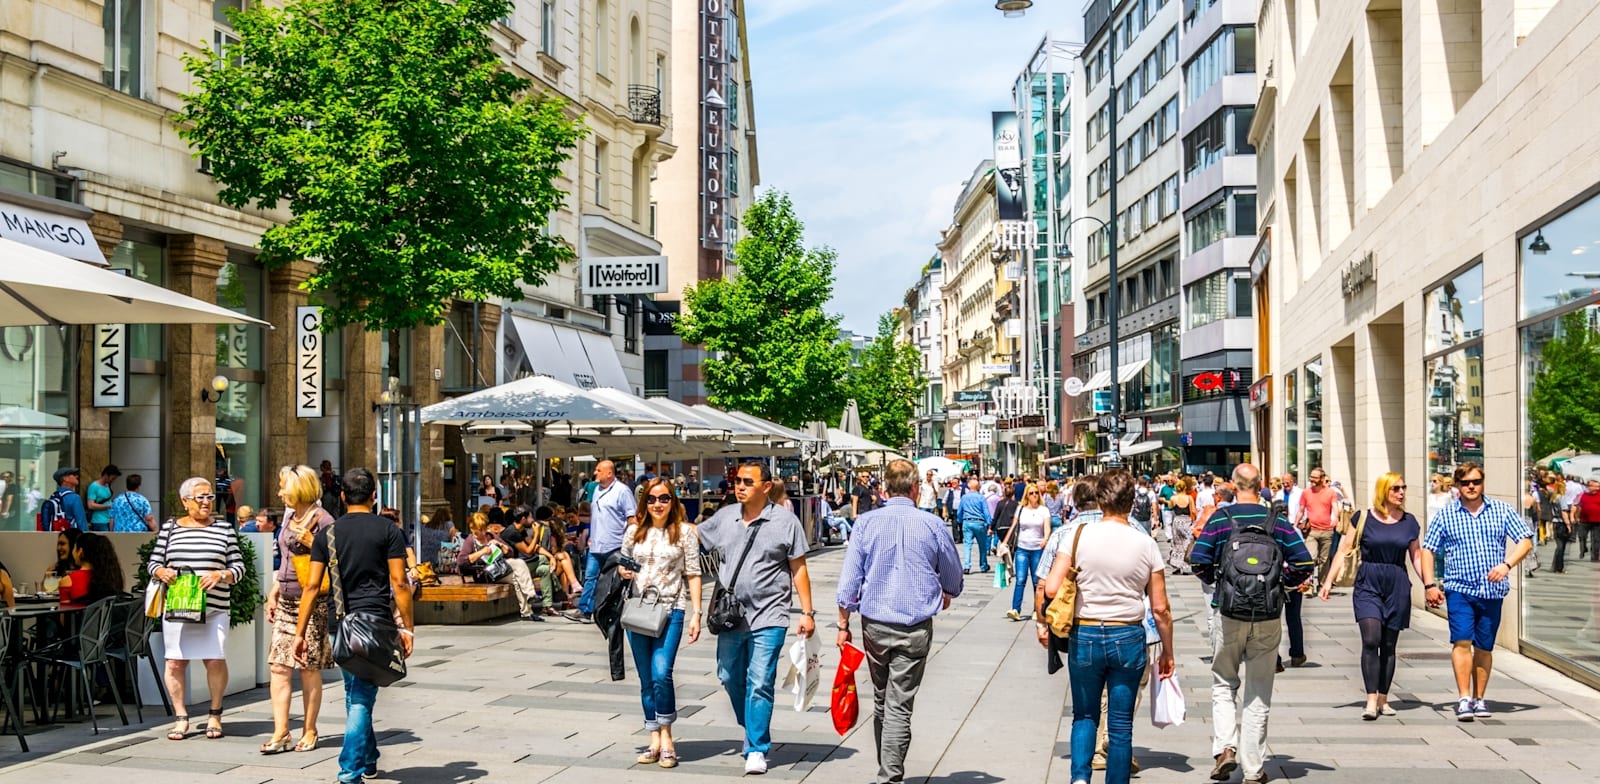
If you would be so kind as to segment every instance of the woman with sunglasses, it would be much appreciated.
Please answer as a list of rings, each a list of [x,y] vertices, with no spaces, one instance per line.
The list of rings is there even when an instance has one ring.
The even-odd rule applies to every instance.
[[[1035,574],[1045,541],[1049,538],[1052,527],[1052,518],[1049,510],[1042,502],[1043,490],[1039,484],[1030,484],[1025,490],[1021,507],[1017,512],[1010,533],[1015,540],[1015,575],[1011,610],[1007,614],[1008,618],[1015,621],[1024,619],[1020,612],[1026,583],[1026,592],[1031,601],[1038,580]]]
[[[1420,524],[1404,507],[1407,487],[1401,475],[1392,472],[1381,475],[1376,483],[1372,509],[1354,516],[1355,533],[1343,538],[1319,595],[1326,602],[1343,569],[1345,553],[1359,546],[1362,560],[1354,583],[1352,604],[1362,640],[1361,669],[1367,696],[1362,718],[1367,721],[1396,714],[1387,702],[1396,664],[1396,650],[1399,632],[1409,627],[1411,586],[1406,567],[1408,560],[1421,578]]]
[[[204,623],[188,623],[163,620],[162,627],[166,661],[165,684],[173,706],[177,707],[176,723],[166,737],[170,740],[183,740],[189,735],[189,717],[182,712],[187,704],[185,682],[190,660],[203,660],[210,696],[210,711],[204,735],[210,739],[223,738],[222,702],[229,676],[224,650],[230,622],[230,586],[244,577],[245,567],[234,527],[225,518],[212,515],[216,498],[212,481],[202,477],[192,477],[181,484],[179,494],[187,515],[166,521],[157,536],[146,567],[153,578],[171,586],[184,571],[199,575],[201,587],[206,591]]]
[[[645,487],[645,522],[627,527],[620,554],[639,563],[639,572],[619,567],[619,575],[634,582],[634,594],[641,596],[652,589],[672,608],[666,628],[658,638],[631,632],[627,634],[640,680],[645,726],[650,733],[650,748],[638,757],[639,764],[658,764],[664,768],[676,767],[678,759],[670,729],[676,718],[676,703],[672,672],[687,614],[689,644],[697,641],[700,631],[701,572],[697,534],[685,518],[685,512],[669,480],[656,478]]]

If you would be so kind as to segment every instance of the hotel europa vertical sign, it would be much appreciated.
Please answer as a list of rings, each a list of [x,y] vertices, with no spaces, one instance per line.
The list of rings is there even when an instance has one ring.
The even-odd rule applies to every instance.
[[[321,307],[301,306],[296,308],[294,407],[296,418],[320,418],[324,416],[325,391],[323,358],[325,336],[321,328],[322,322]]]
[[[700,203],[701,239],[699,265],[699,279],[721,278],[728,240],[729,201],[727,191],[730,120],[728,116],[729,54],[728,6],[731,0],[699,0],[701,29],[700,182]]]

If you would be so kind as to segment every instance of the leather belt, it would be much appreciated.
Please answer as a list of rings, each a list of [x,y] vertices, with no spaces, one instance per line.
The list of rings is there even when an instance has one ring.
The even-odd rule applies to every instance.
[[[1079,618],[1076,622],[1080,625],[1111,626],[1135,626],[1143,624],[1143,620],[1132,621],[1122,620],[1104,620],[1083,618]]]

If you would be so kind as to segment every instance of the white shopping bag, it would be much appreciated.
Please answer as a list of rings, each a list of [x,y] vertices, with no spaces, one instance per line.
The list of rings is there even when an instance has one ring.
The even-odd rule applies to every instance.
[[[811,704],[819,682],[821,643],[816,634],[794,642],[787,650],[789,665],[782,687],[794,695],[794,711],[801,712],[808,710]]]
[[[1151,718],[1153,725],[1158,728],[1182,725],[1186,715],[1185,699],[1175,672],[1171,677],[1163,679],[1158,677],[1150,681],[1150,693]]]

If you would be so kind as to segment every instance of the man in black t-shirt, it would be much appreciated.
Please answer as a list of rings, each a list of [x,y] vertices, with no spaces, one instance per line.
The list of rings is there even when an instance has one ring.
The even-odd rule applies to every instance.
[[[338,559],[338,577],[330,590],[341,591],[345,614],[358,610],[371,610],[387,614],[397,609],[402,627],[400,637],[403,652],[408,658],[413,650],[414,632],[412,597],[406,574],[406,542],[398,527],[372,511],[376,480],[366,468],[353,468],[344,475],[342,499],[347,513],[315,536],[311,550],[311,568],[301,607],[314,606],[330,556],[327,535],[333,531]],[[372,727],[372,713],[379,687],[344,670],[343,677],[347,700],[347,719],[337,778],[341,782],[355,782],[377,776],[378,747]],[[298,659],[305,661],[305,628],[312,613],[300,613],[293,648]],[[340,621],[330,618],[330,633]]]
[[[553,615],[553,586],[551,580],[551,562],[539,552],[544,546],[539,540],[541,532],[536,530],[533,520],[534,513],[527,505],[520,505],[513,511],[513,522],[502,530],[499,538],[507,544],[515,555],[511,573],[521,608],[521,620],[542,622],[545,616]]]
[[[856,483],[851,493],[852,497],[852,519],[858,519],[863,514],[874,509],[878,506],[876,493],[870,484],[870,474],[864,471],[857,474]]]

